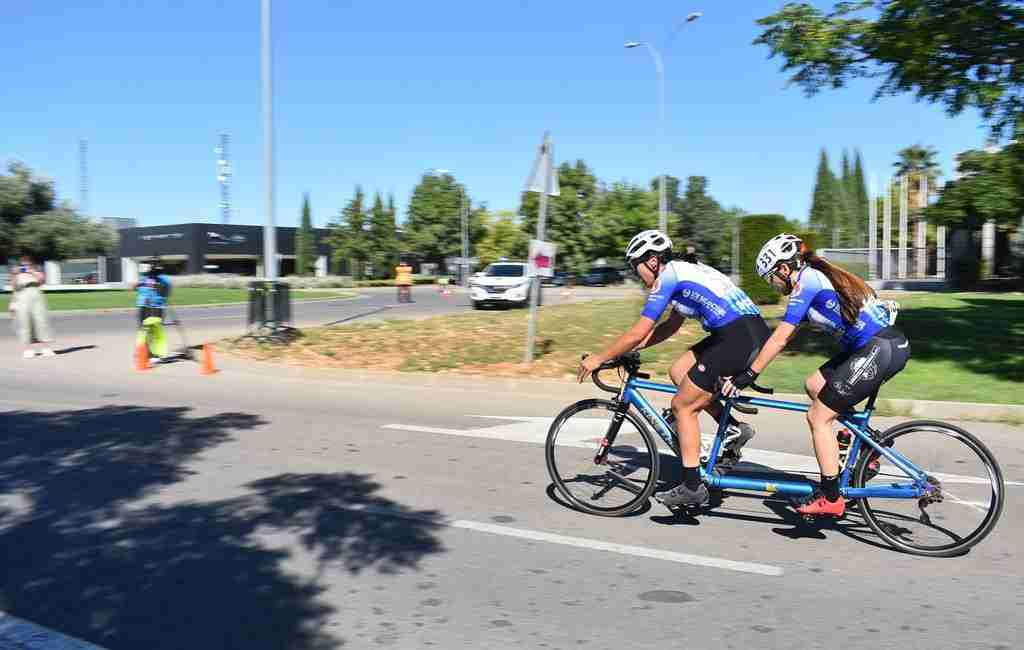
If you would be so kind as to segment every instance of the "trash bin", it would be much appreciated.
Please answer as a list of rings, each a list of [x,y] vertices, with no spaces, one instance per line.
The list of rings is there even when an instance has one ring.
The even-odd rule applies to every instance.
[[[249,285],[249,301],[247,319],[247,326],[250,330],[256,328],[278,329],[284,327],[289,327],[292,319],[290,287],[287,283],[276,281],[252,281]]]

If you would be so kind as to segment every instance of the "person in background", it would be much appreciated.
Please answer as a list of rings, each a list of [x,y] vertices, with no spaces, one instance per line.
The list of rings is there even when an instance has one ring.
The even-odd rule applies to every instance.
[[[150,352],[157,357],[156,363],[165,361],[166,349],[163,326],[165,308],[171,292],[171,283],[169,278],[165,275],[157,260],[147,265],[140,265],[140,268],[145,274],[135,286],[137,297],[136,303],[138,310],[137,316],[140,332],[146,324],[146,320],[153,317],[159,318],[159,326],[156,330],[155,347],[150,347]]]
[[[412,268],[406,261],[402,260],[395,269],[395,282],[397,289],[397,299],[399,303],[404,302],[412,302],[411,297],[411,287],[413,283]]]
[[[45,297],[41,288],[45,283],[45,275],[34,266],[29,256],[22,256],[17,271],[13,276],[12,285],[13,294],[9,308],[16,323],[19,339],[25,347],[23,354],[24,359],[30,359],[36,356],[52,357],[56,355],[51,346],[54,339],[50,325]]]

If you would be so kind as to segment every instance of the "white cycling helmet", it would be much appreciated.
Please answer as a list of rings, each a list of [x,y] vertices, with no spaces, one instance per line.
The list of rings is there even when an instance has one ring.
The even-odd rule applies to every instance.
[[[800,254],[803,242],[796,236],[784,233],[780,233],[767,241],[761,249],[757,257],[755,267],[757,274],[763,279],[775,270],[780,263],[791,262]]]
[[[671,253],[672,247],[672,242],[668,236],[657,230],[646,230],[639,233],[632,238],[626,248],[625,258],[627,262],[632,265],[635,261],[641,259],[650,253],[661,254]]]

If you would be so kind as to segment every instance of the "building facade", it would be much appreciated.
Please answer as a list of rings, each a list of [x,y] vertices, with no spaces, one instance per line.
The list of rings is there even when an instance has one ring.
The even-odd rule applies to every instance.
[[[262,226],[194,223],[120,229],[118,233],[120,238],[119,251],[126,281],[137,274],[137,263],[158,259],[168,274],[226,273],[256,276],[264,276],[263,267],[264,238]],[[296,261],[295,248],[297,227],[277,227],[277,244],[278,276],[294,274]],[[330,251],[326,243],[327,229],[314,229],[317,275],[327,274]]]

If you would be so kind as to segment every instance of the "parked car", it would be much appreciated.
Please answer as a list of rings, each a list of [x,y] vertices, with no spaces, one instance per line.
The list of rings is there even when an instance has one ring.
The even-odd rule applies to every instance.
[[[570,273],[563,271],[555,271],[553,277],[542,277],[541,281],[543,285],[558,286],[564,286],[575,282],[576,278],[575,274]]]
[[[502,261],[488,265],[482,272],[475,274],[471,279],[470,286],[471,300],[475,310],[490,305],[501,305],[525,307],[530,303],[532,278],[529,274],[529,267],[527,263]]]
[[[624,276],[622,272],[614,267],[603,266],[601,267],[592,267],[588,273],[582,279],[582,284],[588,286],[602,286],[614,284],[620,284],[624,282]]]

